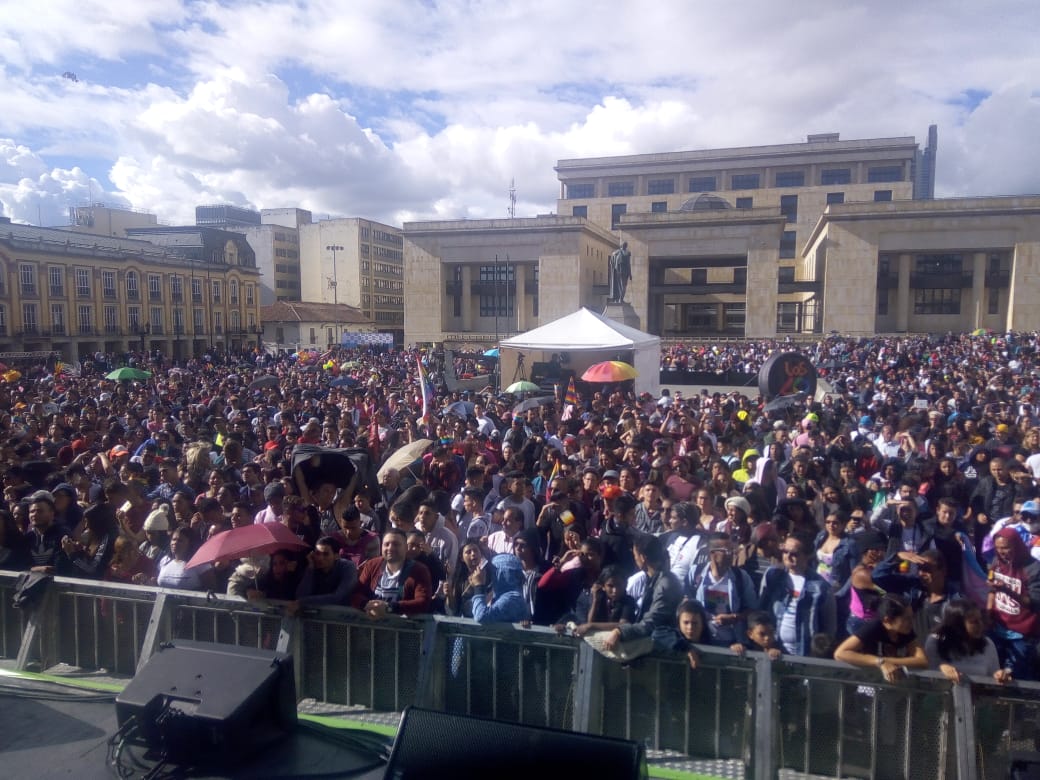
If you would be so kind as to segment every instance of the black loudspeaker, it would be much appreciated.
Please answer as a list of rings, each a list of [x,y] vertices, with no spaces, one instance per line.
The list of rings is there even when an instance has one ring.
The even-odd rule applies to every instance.
[[[403,713],[384,778],[388,780],[439,777],[461,780],[468,778],[503,780],[529,780],[540,777],[568,777],[601,780],[641,780],[648,777],[644,746],[632,741],[619,740],[553,729],[534,727],[409,707]]]
[[[162,645],[116,699],[117,718],[121,731],[133,742],[142,743],[171,762],[196,765],[236,761],[265,744],[289,734],[295,727],[297,719],[295,683],[292,656],[285,653],[204,642],[176,641]]]

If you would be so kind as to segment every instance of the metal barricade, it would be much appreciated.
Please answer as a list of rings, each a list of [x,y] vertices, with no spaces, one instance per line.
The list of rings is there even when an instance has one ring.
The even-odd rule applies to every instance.
[[[529,725],[569,729],[573,727],[577,656],[574,640],[556,635],[552,630],[544,628],[518,629],[508,625],[481,626],[469,620],[438,617],[429,627],[435,632],[430,662],[428,705],[453,713],[496,719]]]
[[[1010,777],[1010,756],[1012,752],[1021,751],[1032,753],[1040,752],[1040,683],[1020,683],[1012,688],[990,684],[973,683],[972,687],[975,742],[974,761],[978,779],[985,780]]]
[[[774,685],[775,743],[778,769],[798,775],[879,779],[935,780],[957,777],[954,744],[955,740],[951,684],[938,674],[913,675],[890,685],[872,670],[857,670],[833,662],[787,657],[773,665]]]
[[[294,654],[298,694],[350,716],[392,724],[405,706],[416,704],[449,712],[637,740],[646,746],[656,765],[731,777],[777,778],[806,777],[907,778],[965,780],[1007,777],[1011,752],[1040,750],[1040,684],[1020,683],[1000,687],[979,679],[971,685],[955,685],[930,671],[888,685],[875,669],[858,669],[834,662],[786,656],[775,662],[756,652],[739,659],[727,649],[702,648],[697,670],[682,656],[650,655],[623,666],[596,653],[587,643],[540,628],[479,625],[469,620],[439,617],[370,619],[354,609],[322,608],[296,618],[283,617],[281,606],[197,593],[56,578],[42,604],[28,615],[10,606],[16,574],[0,571],[0,655],[24,668],[50,669],[59,664],[129,678],[164,640],[189,639],[287,651]]]

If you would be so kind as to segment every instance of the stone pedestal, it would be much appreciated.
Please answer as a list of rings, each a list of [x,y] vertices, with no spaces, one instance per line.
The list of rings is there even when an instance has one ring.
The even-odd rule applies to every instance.
[[[637,329],[642,330],[640,319],[638,314],[630,303],[624,302],[607,302],[604,309],[603,314],[607,318]]]

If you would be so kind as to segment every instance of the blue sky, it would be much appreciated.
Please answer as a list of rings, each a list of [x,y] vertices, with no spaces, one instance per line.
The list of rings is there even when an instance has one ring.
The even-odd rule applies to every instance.
[[[1040,193],[1040,50],[1034,39],[1040,16],[1036,3],[1018,0],[831,3],[808,0],[793,7],[760,0],[727,4],[608,2],[595,5],[542,0],[485,2],[300,1],[142,0],[129,5],[82,0],[44,0],[36,4],[0,0],[0,95],[0,210],[16,220],[62,224],[69,207],[94,199],[152,211],[164,222],[190,222],[197,203],[225,201],[258,208],[300,206],[319,214],[366,216],[395,224],[414,219],[504,216],[510,180],[516,179],[519,215],[552,212],[559,189],[552,167],[561,158],[801,141],[810,133],[837,131],[845,138],[913,135],[923,142],[929,123],[939,125],[938,192],[942,195]]]

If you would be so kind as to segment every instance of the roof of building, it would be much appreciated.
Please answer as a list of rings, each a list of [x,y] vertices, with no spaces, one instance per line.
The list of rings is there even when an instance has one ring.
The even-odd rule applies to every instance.
[[[362,311],[349,305],[311,302],[299,302],[280,301],[261,308],[261,320],[266,323],[289,322],[332,322],[344,324],[375,325],[373,321],[364,315]]]
[[[159,246],[149,241],[81,233],[70,230],[9,223],[2,223],[0,227],[0,242],[8,243],[23,248],[49,252],[84,256],[88,255],[99,256],[126,255],[161,260],[177,254],[175,248]]]

